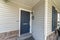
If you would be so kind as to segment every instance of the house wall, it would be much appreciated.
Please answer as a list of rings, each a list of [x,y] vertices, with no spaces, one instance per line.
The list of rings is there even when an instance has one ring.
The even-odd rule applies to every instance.
[[[54,0],[49,0],[48,3],[48,8],[47,13],[48,11],[47,16],[47,35],[51,35],[49,34],[53,33],[52,30],[52,7],[53,5],[56,9],[58,13],[60,11],[53,1]]]
[[[7,2],[7,3],[2,0],[0,0],[0,33],[5,32],[17,30],[19,29],[19,8],[23,8],[31,10],[31,8],[26,6],[27,5],[19,5],[11,2]]]
[[[57,36],[54,32],[56,31],[52,31],[52,6],[54,6],[58,12],[60,11],[56,5],[55,4],[53,0],[49,0],[46,2],[48,2],[47,6],[48,4],[47,9],[47,34],[46,32],[47,36],[47,40],[56,40],[56,36]]]
[[[5,2],[2,0],[0,0],[0,40],[17,40],[17,39],[19,32],[19,8],[23,8],[26,9],[31,10],[31,8],[25,5],[21,5],[23,4],[19,5],[14,3],[10,1],[9,2]]]
[[[33,12],[34,18],[32,26],[34,26],[32,28],[32,32],[35,39],[36,40],[45,40],[44,27],[44,22],[45,10],[45,1],[44,0],[40,0],[42,1],[38,1],[40,2],[36,4],[33,8]]]

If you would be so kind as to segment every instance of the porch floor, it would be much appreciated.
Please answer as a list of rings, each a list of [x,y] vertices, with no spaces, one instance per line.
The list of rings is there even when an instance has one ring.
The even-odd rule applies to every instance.
[[[58,37],[58,40],[60,40],[60,37]]]

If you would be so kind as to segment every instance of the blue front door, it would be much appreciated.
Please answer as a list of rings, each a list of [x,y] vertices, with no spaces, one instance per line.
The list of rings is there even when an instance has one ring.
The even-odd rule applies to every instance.
[[[21,10],[21,30],[20,34],[23,34],[31,32],[30,31],[30,12]]]

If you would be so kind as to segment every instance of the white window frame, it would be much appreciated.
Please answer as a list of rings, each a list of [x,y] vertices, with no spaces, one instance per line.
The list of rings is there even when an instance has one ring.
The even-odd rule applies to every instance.
[[[32,12],[31,14],[32,11],[27,9],[21,8],[19,8],[19,38],[21,36],[20,32],[20,28],[21,20],[21,10],[22,10],[30,12],[30,32],[28,33],[32,33]],[[23,35],[24,35],[24,34],[23,33]]]

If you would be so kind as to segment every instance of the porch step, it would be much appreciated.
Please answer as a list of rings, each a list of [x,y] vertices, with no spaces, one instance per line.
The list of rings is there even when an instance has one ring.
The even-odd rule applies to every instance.
[[[22,36],[17,39],[18,40],[34,40],[33,36],[31,35],[33,34],[23,34],[25,35],[20,35]]]
[[[30,37],[25,39],[26,40],[34,40],[33,36]]]

